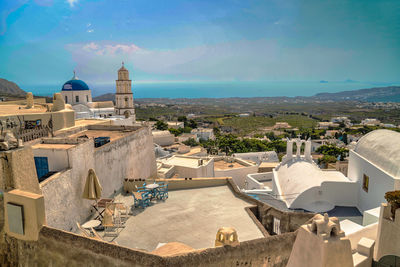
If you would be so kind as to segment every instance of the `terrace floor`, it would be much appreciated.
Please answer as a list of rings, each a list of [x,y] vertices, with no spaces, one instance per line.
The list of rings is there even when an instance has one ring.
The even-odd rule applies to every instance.
[[[232,226],[237,230],[239,241],[244,241],[263,237],[263,235],[244,208],[252,205],[245,201],[235,197],[231,191],[227,186],[212,187],[169,191],[169,198],[165,201],[156,202],[151,206],[145,209],[133,209],[133,215],[126,221],[125,226],[116,238],[108,237],[104,239],[108,241],[116,241],[119,245],[139,249],[144,249],[150,251],[155,250],[159,243],[180,242],[196,249],[214,247],[215,237],[219,228],[225,226]],[[116,198],[130,206],[134,203],[131,196],[118,195]]]

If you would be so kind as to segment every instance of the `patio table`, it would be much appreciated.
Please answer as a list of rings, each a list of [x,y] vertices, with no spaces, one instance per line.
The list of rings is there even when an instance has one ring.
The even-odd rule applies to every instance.
[[[156,190],[159,186],[159,184],[153,183],[154,184],[149,184],[145,186],[146,188],[147,189],[151,191],[151,199],[154,199],[156,195],[157,191],[156,193]]]
[[[102,223],[98,220],[91,220],[87,222],[83,224],[82,223],[82,227],[86,229],[94,228],[100,225]]]

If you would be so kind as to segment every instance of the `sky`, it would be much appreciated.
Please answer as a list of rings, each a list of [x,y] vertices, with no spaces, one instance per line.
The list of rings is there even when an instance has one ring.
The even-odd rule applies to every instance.
[[[197,1],[163,0],[0,0],[0,77],[22,84],[40,85],[61,84],[72,77],[72,71],[76,70],[78,77],[93,84],[112,84],[117,77],[117,71],[123,60],[133,79],[144,83],[169,82],[240,81],[342,81],[348,79],[359,81],[398,82],[400,77],[400,0],[364,0],[360,1],[328,0],[263,0],[259,1],[227,0],[201,0]]]

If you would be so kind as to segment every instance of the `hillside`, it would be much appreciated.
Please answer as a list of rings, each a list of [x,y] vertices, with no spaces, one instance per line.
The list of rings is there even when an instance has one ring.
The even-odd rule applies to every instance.
[[[106,93],[108,94],[104,94],[96,97],[93,97],[93,101],[114,101],[115,99],[115,94],[113,93]]]
[[[18,85],[13,82],[9,81],[5,79],[0,78],[0,95],[5,96],[22,96],[26,95],[26,92],[21,89]]]
[[[377,102],[400,102],[400,86],[389,86],[387,87],[381,87],[365,89],[338,92],[336,93],[320,93],[313,96],[314,99],[323,100],[343,101],[344,100],[358,101]]]
[[[301,96],[297,97],[262,97],[242,98],[238,97],[230,98],[221,98],[217,99],[209,98],[204,98],[190,99],[189,102],[193,104],[198,103],[204,104],[207,102],[212,102],[209,104],[215,104],[216,101],[220,102],[225,100],[231,103],[234,101],[254,103],[255,102],[266,101],[291,102],[299,100],[304,101],[353,101],[376,102],[400,102],[400,86],[389,86],[387,87],[380,87],[356,90],[348,91],[343,91],[335,93],[320,93],[310,97],[305,97]],[[165,104],[169,102],[177,103],[188,102],[188,98],[176,99],[156,99],[141,99],[141,101],[148,102],[156,102],[160,101]],[[115,97],[115,93],[108,93],[93,98],[93,101],[114,101]]]

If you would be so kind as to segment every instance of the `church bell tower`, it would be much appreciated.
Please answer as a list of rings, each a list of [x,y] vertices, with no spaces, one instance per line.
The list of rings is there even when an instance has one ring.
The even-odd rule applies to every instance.
[[[118,80],[116,80],[116,89],[115,102],[116,100],[115,111],[116,115],[123,115],[127,118],[132,116],[135,121],[135,112],[133,99],[133,95],[131,87],[131,82],[132,82],[129,78],[129,71],[124,67],[124,63],[122,61],[122,67],[118,71]]]

